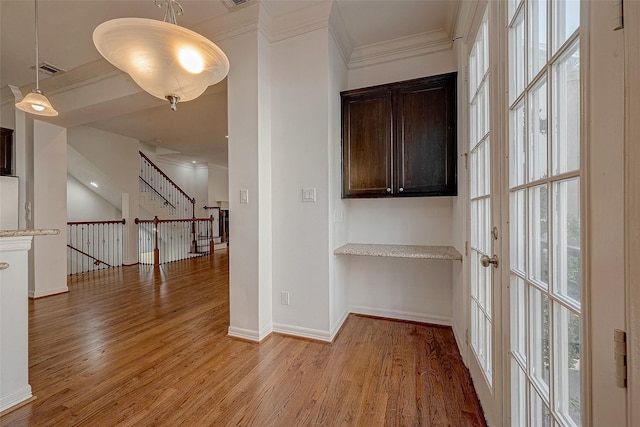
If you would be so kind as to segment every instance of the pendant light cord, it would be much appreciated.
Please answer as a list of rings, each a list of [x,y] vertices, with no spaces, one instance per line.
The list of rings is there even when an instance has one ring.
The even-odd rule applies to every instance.
[[[39,44],[38,39],[39,41],[38,32],[38,2],[39,1],[35,0],[35,38],[36,64],[35,68],[36,76],[36,90],[39,91]]]

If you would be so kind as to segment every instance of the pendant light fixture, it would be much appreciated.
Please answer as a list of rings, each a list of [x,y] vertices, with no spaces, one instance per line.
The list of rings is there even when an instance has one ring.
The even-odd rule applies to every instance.
[[[229,62],[223,51],[211,41],[197,33],[177,25],[176,15],[183,15],[182,5],[175,0],[154,0],[157,7],[166,6],[164,21],[140,18],[123,18],[111,20],[101,24],[94,30],[93,37],[94,44],[102,56],[115,66],[128,74],[145,91],[158,98],[169,100],[172,110],[176,110],[178,101],[185,102],[196,98],[202,94],[208,86],[218,83],[228,74]]]
[[[35,0],[35,52],[36,63],[35,67],[36,75],[36,88],[31,92],[25,96],[21,102],[15,104],[16,108],[29,113],[42,116],[57,116],[58,112],[54,109],[49,101],[39,89],[39,55],[38,32],[38,1]]]

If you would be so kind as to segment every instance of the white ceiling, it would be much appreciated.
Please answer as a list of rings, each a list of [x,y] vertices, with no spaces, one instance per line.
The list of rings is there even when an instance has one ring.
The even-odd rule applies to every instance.
[[[175,160],[204,162],[227,165],[227,118],[226,81],[208,89],[203,96],[193,101],[179,104],[178,111],[172,113],[167,105],[147,94],[135,98],[139,110],[120,115],[111,112],[107,118],[98,113],[83,118],[84,124],[137,139],[176,152],[167,156]],[[94,27],[107,20],[122,17],[143,17],[161,20],[165,11],[155,8],[153,0],[66,0],[39,0],[40,62],[45,61],[69,71],[101,58],[91,41]],[[455,21],[458,0],[338,0],[337,4],[354,48],[371,45],[385,41],[431,31],[443,30],[450,35]],[[0,0],[0,88],[9,84],[20,87],[35,83],[34,26],[34,2],[29,0]],[[179,24],[189,28],[225,14],[229,13],[220,0],[181,0],[185,14],[177,19]],[[261,0],[268,3],[269,14],[283,15],[310,5],[319,0]],[[47,77],[41,74],[41,81]]]

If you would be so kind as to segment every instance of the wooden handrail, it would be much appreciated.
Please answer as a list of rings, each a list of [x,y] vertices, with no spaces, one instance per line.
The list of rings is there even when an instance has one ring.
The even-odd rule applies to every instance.
[[[140,219],[136,218],[134,222],[137,224],[152,223],[157,223],[180,222],[184,222],[205,221],[209,221],[212,219],[210,218],[200,218],[178,219],[152,219],[148,220]]]
[[[176,207],[166,198],[159,192],[149,183],[143,178],[140,175],[139,179],[158,195],[160,197],[164,200],[165,205],[169,205],[170,206],[174,209],[176,209]]]
[[[108,267],[112,267],[111,265],[88,254],[68,244],[67,243],[67,247],[80,253],[94,260],[94,265],[98,265],[103,264],[107,266]]]
[[[102,224],[125,224],[126,222],[124,218],[120,220],[96,221],[92,221],[76,222],[67,222],[67,225],[81,225]]]
[[[140,156],[147,160],[151,166],[152,166],[166,179],[179,191],[189,200],[193,203],[195,203],[195,198],[192,198],[185,192],[172,180],[152,161],[141,151],[139,151]]]

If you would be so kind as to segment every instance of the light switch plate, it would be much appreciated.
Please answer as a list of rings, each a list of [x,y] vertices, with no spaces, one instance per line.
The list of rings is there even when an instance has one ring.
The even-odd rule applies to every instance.
[[[305,202],[315,202],[316,200],[316,189],[314,188],[303,188],[302,191],[302,201]]]
[[[241,189],[240,192],[240,203],[243,204],[248,204],[248,189]]]

